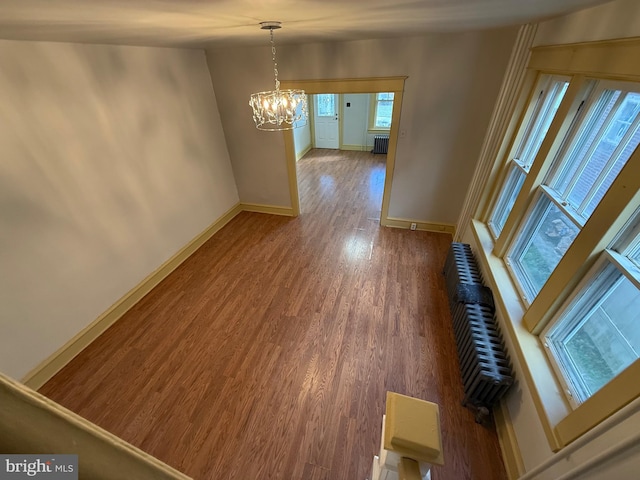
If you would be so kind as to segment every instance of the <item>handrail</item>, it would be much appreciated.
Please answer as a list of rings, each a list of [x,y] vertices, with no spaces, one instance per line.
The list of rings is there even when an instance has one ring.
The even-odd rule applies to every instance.
[[[10,451],[28,454],[41,454],[61,452],[78,455],[80,478],[100,479],[105,480],[127,478],[135,478],[141,480],[191,480],[185,475],[76,414],[14,380],[0,373],[0,451]]]

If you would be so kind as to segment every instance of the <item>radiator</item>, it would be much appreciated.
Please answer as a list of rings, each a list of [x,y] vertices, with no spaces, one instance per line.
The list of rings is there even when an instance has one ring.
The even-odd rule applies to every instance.
[[[374,147],[371,153],[378,154],[388,154],[389,135],[374,135]]]
[[[446,260],[444,270],[453,322],[453,326],[465,395],[462,404],[475,410],[477,423],[481,423],[488,414],[490,409],[502,398],[514,380],[509,359],[506,353],[503,340],[495,319],[495,309],[491,290],[483,284],[482,278],[469,245],[453,242]]]

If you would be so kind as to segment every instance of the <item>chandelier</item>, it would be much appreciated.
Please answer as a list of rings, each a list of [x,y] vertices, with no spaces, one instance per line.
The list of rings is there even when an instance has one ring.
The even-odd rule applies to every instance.
[[[275,90],[252,93],[249,103],[253,111],[253,118],[257,129],[267,131],[280,131],[289,130],[306,125],[308,118],[307,98],[304,90],[293,90],[289,89],[281,90],[279,81],[273,30],[281,28],[281,23],[274,21],[260,22],[261,28],[270,31],[271,46],[275,80]]]

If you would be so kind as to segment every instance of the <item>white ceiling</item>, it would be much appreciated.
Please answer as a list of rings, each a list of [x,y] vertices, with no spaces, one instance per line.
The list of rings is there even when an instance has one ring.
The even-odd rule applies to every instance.
[[[515,25],[539,20],[607,1],[602,0],[281,0],[0,0],[0,38],[9,39],[63,41],[136,45],[202,47],[217,44],[243,43],[260,44],[268,42],[268,34],[258,27],[259,21],[274,20],[283,21],[283,29],[276,32],[277,43],[341,40],[417,34],[428,32],[457,31]]]

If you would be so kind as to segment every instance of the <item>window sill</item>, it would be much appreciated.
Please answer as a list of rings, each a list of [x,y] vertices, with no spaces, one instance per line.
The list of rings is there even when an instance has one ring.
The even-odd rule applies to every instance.
[[[369,128],[368,131],[368,133],[373,134],[379,134],[388,133],[390,132],[390,128],[385,129],[383,128]]]
[[[476,245],[475,252],[486,280],[494,294],[498,319],[504,336],[511,340],[508,344],[512,356],[516,358],[522,372],[520,381],[525,381],[531,392],[534,404],[551,449],[557,452],[563,445],[554,430],[558,423],[572,412],[571,408],[548,360],[544,349],[537,336],[529,332],[523,321],[525,307],[508,273],[506,266],[502,260],[493,254],[494,241],[486,225],[477,220],[472,220],[472,230]]]

